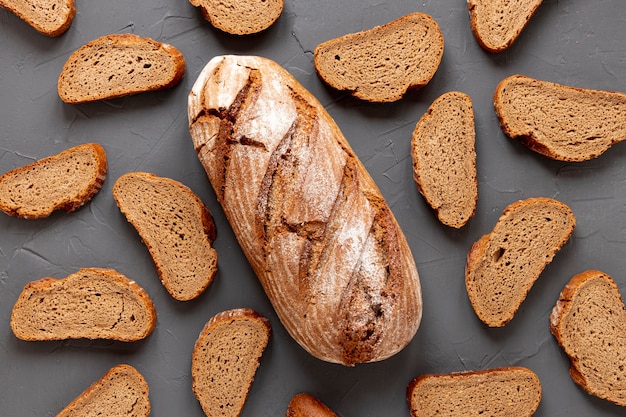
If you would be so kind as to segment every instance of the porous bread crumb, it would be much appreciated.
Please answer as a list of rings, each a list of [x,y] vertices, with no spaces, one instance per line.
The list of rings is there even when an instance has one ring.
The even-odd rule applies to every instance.
[[[236,35],[248,35],[257,33],[268,29],[280,16],[284,7],[284,0],[190,0],[191,4],[197,7],[200,7],[203,15],[213,26],[225,32]]]
[[[76,12],[75,4],[74,0],[0,0],[0,6],[12,12],[42,34],[47,36],[54,37],[61,35],[70,27]]]

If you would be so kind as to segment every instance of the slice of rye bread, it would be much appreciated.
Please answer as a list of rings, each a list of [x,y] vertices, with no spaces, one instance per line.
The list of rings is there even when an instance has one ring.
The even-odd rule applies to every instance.
[[[42,34],[52,37],[58,36],[64,33],[71,25],[76,13],[75,0],[0,0],[0,6],[16,15]]]
[[[56,210],[71,212],[79,208],[94,197],[102,187],[107,173],[107,162],[106,153],[100,144],[90,143],[70,148],[58,154],[41,159],[35,162],[10,171],[0,177],[0,210],[12,216],[30,219],[38,219],[48,217]]]
[[[203,328],[195,344],[192,354],[192,363],[191,370],[193,391],[207,417],[225,416],[239,416],[243,408],[263,353],[269,341],[271,330],[270,321],[250,308],[241,308],[221,312],[212,317]]]
[[[238,0],[189,0],[192,5],[200,8],[202,13],[206,20],[216,28],[228,33],[236,35],[247,35],[257,33],[265,30],[271,26],[280,16],[284,7],[284,0],[248,0],[244,1]]]
[[[115,98],[144,92],[160,90],[172,87],[180,82],[186,70],[185,60],[181,52],[173,46],[133,34],[109,34],[91,41],[81,47],[70,56],[64,65],[58,79],[58,94],[65,103],[75,104]]]
[[[493,53],[502,52],[512,45],[519,36],[543,1],[540,0],[468,0],[468,8],[470,19],[470,28],[478,44],[487,51]]]
[[[539,405],[542,394],[542,389],[539,378],[534,372],[526,368],[515,366],[478,371],[471,371],[448,374],[431,374],[419,376],[412,380],[407,389],[407,399],[412,417],[429,417],[433,416],[460,417],[484,415],[494,417],[521,417],[533,415]]]
[[[626,312],[619,288],[610,276],[598,270],[589,270],[574,276],[562,291],[550,317],[550,330],[570,360],[570,374],[573,380],[590,394],[622,406],[626,406]]]
[[[106,415],[111,416],[146,417],[150,414],[151,407],[149,397],[149,387],[143,376],[131,365],[121,364],[112,368],[100,379],[92,384],[61,411],[56,417],[77,417]]]
[[[577,88],[534,79],[520,75],[514,75],[501,80],[494,93],[494,105],[502,130],[509,136],[516,139],[532,150],[545,156],[557,160],[579,162],[598,157],[615,144],[626,139],[626,93]]]
[[[423,13],[412,13],[384,25],[332,39],[318,45],[314,53],[314,65],[320,78],[335,89],[348,91],[354,96],[360,99],[373,102],[392,102],[401,99],[408,90],[423,87],[431,80],[439,66],[443,54],[444,39],[438,24],[431,16]]]
[[[300,393],[293,396],[288,405],[288,408],[285,417],[337,417],[339,416],[318,399],[307,393]]]
[[[473,244],[467,256],[466,269],[466,285],[468,296],[474,310],[481,321],[492,327],[502,327],[512,319],[540,274],[570,237],[573,232],[576,222],[573,212],[567,205],[552,199],[539,197],[518,201],[508,206],[490,233],[483,236]]]
[[[62,279],[44,278],[27,284],[18,298],[12,310],[10,325],[15,336],[23,340],[33,341],[79,339],[105,339],[131,342],[146,338],[156,327],[156,312],[152,301],[146,292],[135,282],[113,269],[95,268],[84,268]]]
[[[459,228],[466,224],[475,213],[478,196],[476,165],[474,113],[471,98],[466,94],[459,92],[449,92],[437,98],[418,122],[413,132],[411,146],[414,179],[419,190],[429,205],[434,209],[439,220],[444,224],[452,227]]]
[[[187,301],[198,297],[210,285],[217,271],[218,256],[212,244],[216,237],[215,223],[209,209],[193,191],[178,181],[143,172],[131,172],[120,177],[115,183],[113,189],[113,196],[120,210],[136,230],[151,255],[161,282],[172,297],[180,301]]]

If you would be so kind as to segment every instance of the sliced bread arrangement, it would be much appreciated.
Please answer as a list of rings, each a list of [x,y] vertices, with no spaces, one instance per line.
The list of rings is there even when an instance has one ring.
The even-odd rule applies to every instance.
[[[61,35],[70,27],[76,14],[75,0],[0,0],[0,7],[10,11],[16,15],[43,35],[54,37]]]
[[[146,417],[150,414],[151,408],[149,396],[149,387],[143,376],[132,366],[125,364],[121,364],[112,368],[100,379],[92,384],[61,411],[56,417],[79,417],[104,415],[109,416]]]
[[[543,270],[572,235],[576,222],[573,212],[566,204],[553,199],[538,197],[514,202],[506,208],[490,233],[483,236],[472,245],[467,256],[466,269],[466,287],[470,302],[479,319],[491,327],[502,327],[512,319]]]
[[[181,301],[187,301],[198,297],[210,285],[217,271],[217,251],[211,246],[216,236],[215,223],[209,210],[199,197],[185,185],[177,181],[143,172],[130,172],[117,179],[113,188],[113,196],[120,210],[136,230],[151,255],[161,282],[172,297]]]
[[[48,277],[28,283],[19,296],[12,310],[10,324],[15,336],[22,340],[33,341],[78,339],[105,339],[130,342],[143,339],[150,335],[156,326],[156,310],[150,297],[137,283],[113,269],[97,268],[84,268],[62,279]]]
[[[440,64],[444,48],[444,39],[438,24],[431,16],[423,13],[411,13],[389,23],[359,32],[344,35],[319,44],[314,50],[314,66],[321,79],[335,89],[348,92],[359,99],[374,102],[392,102],[401,99],[408,90],[422,88],[432,79]]]
[[[414,179],[420,192],[443,224],[457,228],[464,226],[475,213],[478,196],[477,183],[474,114],[471,98],[466,94],[459,92],[448,92],[436,99],[418,122],[412,134],[411,151]]]
[[[542,396],[542,388],[538,377],[532,370],[522,367],[511,366],[477,371],[470,371],[447,374],[428,374],[419,376],[412,380],[407,389],[407,399],[410,411],[412,417],[456,417],[479,416],[502,417],[529,417],[533,415],[538,407]]]
[[[519,75],[513,75],[501,81],[495,90],[493,102],[503,132],[512,138],[519,139],[521,143],[530,149],[549,158],[563,161],[580,162],[598,157],[615,144],[626,139],[626,125],[623,121],[626,117],[626,93],[572,87]]]
[[[519,36],[541,4],[543,0],[468,0],[468,7],[470,19],[470,28],[478,44],[487,51],[493,53],[501,52],[510,47]]]
[[[240,308],[221,312],[212,317],[203,328],[193,348],[191,365],[192,389],[207,417],[238,417],[244,406],[262,355],[268,345],[271,334],[271,326],[269,320],[250,308]]]
[[[337,417],[339,416],[318,399],[310,394],[305,392],[294,395],[289,402],[285,417]]]
[[[192,5],[200,8],[203,15],[213,26],[227,33],[235,35],[248,35],[261,32],[273,25],[280,16],[284,7],[284,0],[214,0],[189,0]]]
[[[93,198],[102,188],[108,170],[106,154],[102,146],[95,143],[89,143],[66,149],[58,154],[46,157],[29,164],[10,171],[0,176],[0,210],[9,215],[29,219],[38,219],[48,217],[56,210],[63,210],[67,212],[75,211]]]
[[[622,406],[626,406],[626,312],[619,288],[611,277],[605,273],[597,270],[589,270],[574,276],[564,287],[552,311],[550,318],[550,330],[570,360],[570,375],[576,383],[590,394]]]
[[[90,41],[71,54],[65,63],[58,78],[57,88],[59,97],[66,103],[76,104],[116,98],[144,92],[166,89],[177,85],[185,74],[186,66],[183,54],[174,46],[134,34],[109,34]]]

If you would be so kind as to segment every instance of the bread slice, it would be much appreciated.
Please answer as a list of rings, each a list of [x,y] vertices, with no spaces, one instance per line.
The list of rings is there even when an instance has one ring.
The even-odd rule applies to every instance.
[[[471,98],[466,94],[459,92],[449,92],[436,99],[418,122],[412,135],[411,148],[414,179],[420,192],[428,203],[435,211],[438,218],[443,224],[457,228],[463,227],[475,213],[478,196],[476,165],[474,113]]]
[[[407,391],[407,399],[412,417],[427,417],[436,416],[457,417],[476,416],[481,415],[493,417],[519,417],[532,416],[538,407],[542,394],[542,388],[539,379],[535,373],[527,368],[510,366],[479,371],[471,371],[448,374],[429,374],[416,377],[409,385]]]
[[[267,29],[278,19],[282,12],[284,7],[284,0],[248,0],[244,1],[238,0],[189,0],[192,5],[200,8],[205,19],[210,22],[213,26],[225,32],[236,35],[247,35],[257,33]]]
[[[76,13],[75,0],[0,0],[0,6],[13,13],[23,20],[39,32],[47,36],[54,37],[61,35],[70,27]]]
[[[566,161],[579,162],[595,158],[607,151],[611,146],[626,139],[626,124],[622,122],[626,117],[626,93],[577,88],[534,79],[520,75],[514,75],[501,80],[494,93],[494,106],[503,131],[512,138],[518,139],[530,149],[552,159]]]
[[[48,217],[56,210],[71,212],[79,208],[94,197],[102,187],[107,173],[107,164],[106,153],[100,144],[90,143],[70,148],[58,154],[41,159],[35,162],[8,172],[0,177],[0,210],[9,215],[29,219],[38,219]]]
[[[468,295],[473,308],[480,320],[492,327],[501,327],[511,320],[544,268],[567,241],[573,232],[576,222],[573,211],[566,205],[551,198],[531,198],[513,203],[506,208],[491,232],[485,235],[472,245],[467,257],[466,270],[466,286]]]
[[[285,417],[337,417],[339,416],[335,413],[318,399],[307,393],[300,393],[293,396],[288,405],[288,408]]]
[[[210,417],[222,416],[227,417],[239,416],[243,408],[263,353],[269,341],[271,330],[270,321],[253,310],[245,307],[221,312],[212,317],[201,331],[193,349],[191,370],[193,391],[206,415]]]
[[[439,66],[443,54],[444,39],[438,24],[431,16],[423,13],[412,13],[381,26],[331,39],[317,46],[314,53],[314,65],[320,77],[333,88],[347,91],[357,98],[374,102],[392,102],[401,99],[408,90],[423,87],[431,80]]]
[[[143,376],[131,365],[121,364],[112,368],[99,380],[95,382],[62,410],[56,417],[77,417],[106,415],[111,416],[146,417],[150,414],[151,407],[149,397],[149,387]]]
[[[113,269],[95,268],[84,268],[62,279],[44,278],[27,284],[19,296],[13,308],[10,322],[14,335],[22,340],[33,341],[76,339],[105,339],[132,342],[146,338],[156,327],[156,312],[152,301],[145,291],[135,282]]]
[[[470,27],[475,38],[481,47],[487,51],[494,53],[500,52],[506,50],[519,36],[543,1],[541,0],[468,0],[468,7],[470,19]]]
[[[113,189],[113,196],[120,210],[137,231],[150,253],[161,281],[172,297],[180,301],[186,301],[196,298],[210,285],[217,271],[217,254],[212,244],[216,236],[215,224],[209,209],[193,191],[178,181],[143,172],[131,172],[120,177],[115,183]]]
[[[110,34],[91,41],[74,52],[68,59],[64,65],[58,79],[58,93],[63,102],[75,104],[115,98],[143,92],[160,90],[172,87],[179,83],[185,73],[186,67],[184,57],[180,51],[171,45],[133,34]]]
[[[605,273],[595,270],[589,270],[574,276],[562,291],[550,317],[550,330],[570,360],[570,374],[573,380],[590,394],[622,406],[626,406],[626,312],[619,288],[611,277]]]

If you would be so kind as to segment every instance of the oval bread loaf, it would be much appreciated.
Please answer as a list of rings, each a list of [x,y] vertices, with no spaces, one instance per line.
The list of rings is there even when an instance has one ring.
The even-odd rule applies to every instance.
[[[218,56],[211,60],[198,77],[189,96],[189,123],[195,148],[238,240],[282,322],[294,339],[311,354],[322,360],[348,365],[385,359],[401,350],[413,337],[419,325],[422,309],[421,290],[416,266],[407,242],[384,198],[335,123],[319,102],[286,71],[276,63],[265,58],[246,56]]]

